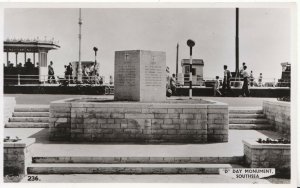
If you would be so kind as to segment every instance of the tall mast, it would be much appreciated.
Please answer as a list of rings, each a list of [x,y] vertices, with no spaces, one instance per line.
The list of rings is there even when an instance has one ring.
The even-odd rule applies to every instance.
[[[236,8],[236,29],[235,44],[235,56],[236,64],[236,68],[235,73],[236,71],[236,77],[240,76],[239,75],[239,8]]]
[[[177,42],[177,46],[176,57],[176,82],[178,79],[178,55],[179,49],[179,45]]]
[[[79,54],[78,67],[77,80],[80,82],[82,82],[82,70],[81,65],[82,67],[81,62],[81,36],[82,38],[81,31],[82,20],[81,15],[81,7],[79,10],[79,23],[78,21],[79,27],[79,36],[78,34],[79,40]]]

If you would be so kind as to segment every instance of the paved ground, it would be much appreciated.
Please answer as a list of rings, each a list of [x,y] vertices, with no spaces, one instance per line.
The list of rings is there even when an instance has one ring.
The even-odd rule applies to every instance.
[[[57,183],[57,182],[64,183],[121,183],[235,183],[270,184],[269,180],[263,179],[238,179],[221,175],[94,175],[77,174],[73,175],[37,175],[40,180],[34,183]],[[33,183],[35,182],[28,182],[28,178],[26,176],[22,181],[22,183]],[[158,184],[153,184],[156,186]],[[167,185],[162,186],[166,187]]]
[[[48,141],[48,129],[28,128],[6,128],[3,135],[16,136],[23,138],[27,137],[32,138],[36,138],[36,143],[30,147],[31,153],[35,156],[104,156],[108,157],[115,156],[131,156],[140,157],[144,156],[151,157],[165,157],[169,156],[180,157],[191,157],[214,156],[243,156],[243,148],[242,139],[254,139],[271,137],[272,138],[280,138],[279,134],[275,132],[269,131],[243,130],[229,130],[229,142],[225,143],[195,144],[128,144],[124,143],[112,144],[77,143],[63,142],[52,142]]]
[[[7,96],[15,97],[17,102],[17,104],[50,104],[51,101],[60,100],[69,98],[86,97],[96,97],[94,96],[108,98],[112,99],[114,97],[110,95],[101,95],[103,96],[95,95],[60,95],[40,94],[5,94],[4,97]],[[229,106],[244,106],[242,107],[249,106],[262,106],[262,102],[266,99],[270,99],[270,98],[266,98],[240,97],[195,97],[193,98],[198,98],[214,100],[221,102],[223,102],[229,104]]]
[[[70,143],[68,142],[48,142],[48,129],[38,128],[33,129],[29,128],[7,129],[4,130],[4,135],[34,138],[36,138],[36,143],[30,147],[33,155],[38,156],[115,156],[178,156],[237,156],[243,156],[243,148],[242,139],[253,139],[270,137],[277,138],[281,136],[271,131],[239,130],[229,130],[229,143],[201,144],[179,144],[159,145],[113,144]],[[76,183],[80,182],[89,183],[177,183],[270,183],[270,181],[263,179],[236,179],[220,175],[90,175],[79,174],[75,175],[38,175],[41,183],[61,182]],[[17,104],[49,104],[51,101],[77,97],[87,97],[91,95],[37,95],[15,94],[7,94],[6,96],[11,96],[16,97]],[[262,106],[262,101],[267,98],[250,98],[212,97],[196,97],[200,98],[220,101],[228,104],[232,107],[253,107]],[[22,182],[29,182],[26,176]],[[100,96],[107,98],[112,98],[112,96]],[[94,97],[97,95],[92,95]],[[285,181],[284,183],[289,183]]]

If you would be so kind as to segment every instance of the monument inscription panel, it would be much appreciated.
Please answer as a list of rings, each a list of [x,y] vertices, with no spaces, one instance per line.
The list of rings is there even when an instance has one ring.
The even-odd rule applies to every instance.
[[[150,51],[136,50],[130,51],[119,51],[115,52],[115,100],[121,100],[144,101],[161,101],[165,100],[165,91],[166,85],[165,80],[165,70],[166,66],[165,59],[165,53],[163,52]]]

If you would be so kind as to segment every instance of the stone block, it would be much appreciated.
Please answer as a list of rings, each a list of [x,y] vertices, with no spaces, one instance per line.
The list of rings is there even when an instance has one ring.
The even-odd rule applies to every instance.
[[[174,114],[172,113],[177,114],[183,113],[183,109],[181,108],[174,108],[172,109],[168,109],[167,113],[170,114]]]
[[[162,124],[161,127],[163,129],[179,129],[179,125],[166,124]]]
[[[154,118],[157,119],[162,119],[169,118],[169,114],[166,114],[161,113],[157,114],[154,114]]]
[[[107,119],[106,122],[108,124],[114,124],[115,122],[115,120],[113,119]]]
[[[142,109],[140,108],[125,108],[124,111],[126,113],[142,113]]]
[[[194,119],[194,114],[180,114],[180,119]]]
[[[93,124],[98,123],[98,119],[84,119],[84,124]]]
[[[125,116],[126,119],[153,119],[154,118],[154,114],[136,114],[126,113]]]
[[[173,123],[172,119],[164,119],[163,122],[165,124],[173,124]]]
[[[160,52],[137,50],[130,51],[115,51],[115,83],[114,94],[115,100],[143,101],[163,101],[166,99],[165,92],[165,80],[166,55],[164,52]]]
[[[113,129],[117,129],[121,128],[121,125],[119,124],[101,124],[101,128],[102,128],[106,129],[104,128]]]
[[[111,113],[111,118],[118,119],[124,119],[125,118],[125,114],[123,113]]]

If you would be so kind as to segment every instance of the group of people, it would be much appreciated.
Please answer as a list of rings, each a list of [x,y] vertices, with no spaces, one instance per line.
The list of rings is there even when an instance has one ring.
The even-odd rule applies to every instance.
[[[69,65],[65,65],[64,68],[65,66],[65,73],[64,71],[65,77],[65,79],[69,81],[71,84],[73,81],[73,75],[72,77],[73,73],[72,63],[70,61]]]
[[[222,93],[219,89],[220,87],[219,76],[216,76],[216,80],[214,86],[214,96],[218,95],[217,94],[217,92],[220,96],[224,96],[227,94],[225,93],[233,94],[233,92],[231,89],[230,80],[232,76],[230,71],[228,69],[227,65],[224,65],[224,77],[222,87]],[[246,97],[250,96],[249,84],[251,86],[255,85],[254,84],[254,78],[252,69],[249,74],[247,70],[247,67],[245,62],[243,62],[242,66],[239,71],[240,78],[244,79],[243,80],[242,92],[242,96]],[[260,73],[258,80],[258,86],[262,86],[262,73]]]
[[[83,77],[82,78],[83,83],[89,83],[91,82],[97,84],[103,84],[103,79],[99,74],[94,65],[84,65],[82,72]],[[69,64],[64,66],[65,69],[64,74],[64,79],[65,81],[70,83],[74,83],[73,74],[73,69],[71,61]],[[56,83],[56,80],[54,74],[53,63],[51,60],[50,63],[48,66],[48,83]]]
[[[95,65],[95,64],[91,65],[84,65],[82,72],[83,74],[83,82],[88,82],[86,83],[93,82],[96,84],[103,84],[103,79],[99,74]]]

